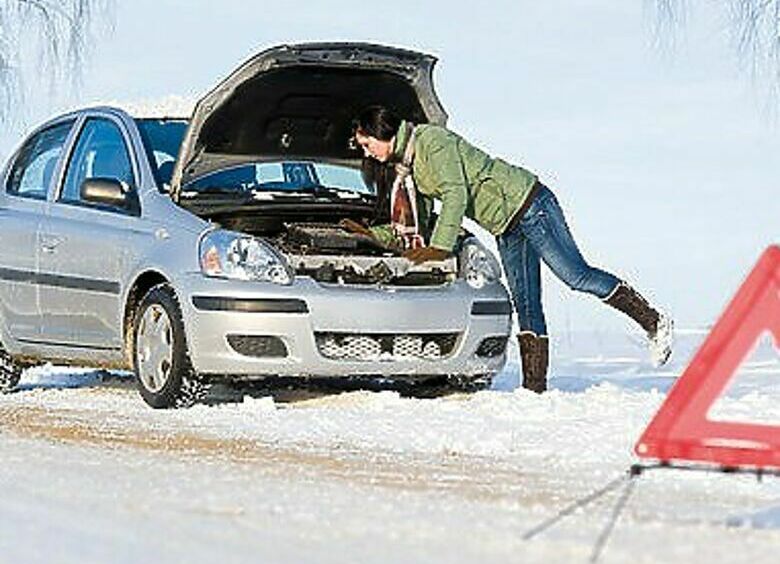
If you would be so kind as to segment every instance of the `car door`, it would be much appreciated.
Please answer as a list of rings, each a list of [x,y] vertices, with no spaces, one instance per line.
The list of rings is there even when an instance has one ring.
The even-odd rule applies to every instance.
[[[0,199],[0,312],[12,337],[21,341],[37,341],[40,337],[41,314],[39,303],[40,280],[37,262],[38,234],[47,206],[47,195],[59,168],[62,152],[75,121],[68,119],[51,125],[32,135],[22,146],[13,159],[8,171]]]
[[[49,284],[41,287],[40,302],[42,313],[42,338],[50,344],[91,349],[115,350],[121,348],[122,326],[122,306],[121,302],[122,278],[129,255],[129,234],[138,218],[141,209],[134,205],[132,210],[87,201],[82,198],[81,187],[85,180],[95,178],[109,178],[122,181],[137,205],[136,182],[136,167],[122,123],[111,116],[92,115],[84,119],[68,160],[61,185],[41,229],[40,271],[49,277]]]

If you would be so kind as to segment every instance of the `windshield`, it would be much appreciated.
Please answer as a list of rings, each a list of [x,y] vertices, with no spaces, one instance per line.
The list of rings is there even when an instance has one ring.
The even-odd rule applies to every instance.
[[[188,122],[183,119],[135,119],[142,138],[148,158],[158,185],[162,187],[170,185],[175,162],[187,128]]]
[[[289,192],[328,190],[346,191],[366,195],[373,195],[374,191],[365,184],[360,170],[343,166],[313,162],[285,161],[281,162],[253,163],[222,170],[202,177],[188,184],[185,190],[200,192],[216,191],[221,192],[244,192],[248,191]]]

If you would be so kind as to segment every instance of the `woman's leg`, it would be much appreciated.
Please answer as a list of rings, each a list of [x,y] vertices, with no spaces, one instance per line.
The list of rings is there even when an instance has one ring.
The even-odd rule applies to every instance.
[[[672,340],[672,322],[670,318],[658,312],[635,290],[609,272],[590,266],[583,258],[571,234],[562,211],[553,193],[545,187],[537,195],[520,224],[523,234],[553,272],[573,290],[590,293],[631,318],[647,332],[653,361],[657,365],[664,364],[671,354]]]
[[[518,227],[511,232],[503,234],[497,238],[499,251],[517,314],[519,327],[524,332],[532,332],[537,335],[547,335],[546,322],[542,307],[541,294],[541,283],[540,258],[538,253]]]
[[[553,193],[545,187],[539,192],[519,225],[530,243],[556,276],[569,286],[572,290],[589,293],[603,300],[617,288],[620,281],[616,276],[603,270],[590,266],[583,257],[571,234],[562,211]]]
[[[518,321],[521,331],[518,337],[523,372],[522,379],[523,387],[539,393],[546,390],[546,379],[548,366],[549,350],[545,319],[542,307],[541,290],[540,256],[517,226],[513,231],[504,234],[498,238],[498,246],[502,261],[518,316]]]

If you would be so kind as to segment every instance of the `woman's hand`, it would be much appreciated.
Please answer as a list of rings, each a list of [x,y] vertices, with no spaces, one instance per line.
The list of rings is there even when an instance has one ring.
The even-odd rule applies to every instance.
[[[374,236],[370,229],[359,223],[350,219],[346,218],[339,221],[339,226],[349,232],[366,236],[374,238]]]
[[[415,264],[419,264],[430,261],[442,261],[449,257],[450,253],[444,250],[434,247],[419,247],[421,248],[410,249],[405,251],[402,256]]]

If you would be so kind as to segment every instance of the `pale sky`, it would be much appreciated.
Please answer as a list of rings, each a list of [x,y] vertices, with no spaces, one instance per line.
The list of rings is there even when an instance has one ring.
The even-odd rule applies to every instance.
[[[643,0],[515,0],[504,2],[396,1],[383,3],[331,1],[319,2],[283,2],[135,0],[118,2],[115,29],[96,38],[81,95],[55,107],[44,98],[28,100],[27,120],[0,133],[0,153],[5,157],[27,129],[63,107],[113,100],[152,100],[171,95],[198,97],[256,51],[281,43],[309,41],[371,41],[433,53],[440,58],[435,75],[436,89],[450,116],[450,127],[491,153],[535,171],[558,195],[586,259],[627,279],[655,302],[671,311],[681,328],[712,324],[766,245],[780,242],[778,184],[780,173],[780,126],[773,110],[780,102],[767,96],[767,86],[741,73],[724,31],[725,21],[709,1],[692,13],[675,52],[665,55],[651,45],[652,16]],[[576,295],[547,275],[544,295],[550,331],[625,328],[621,317],[588,296]]]

